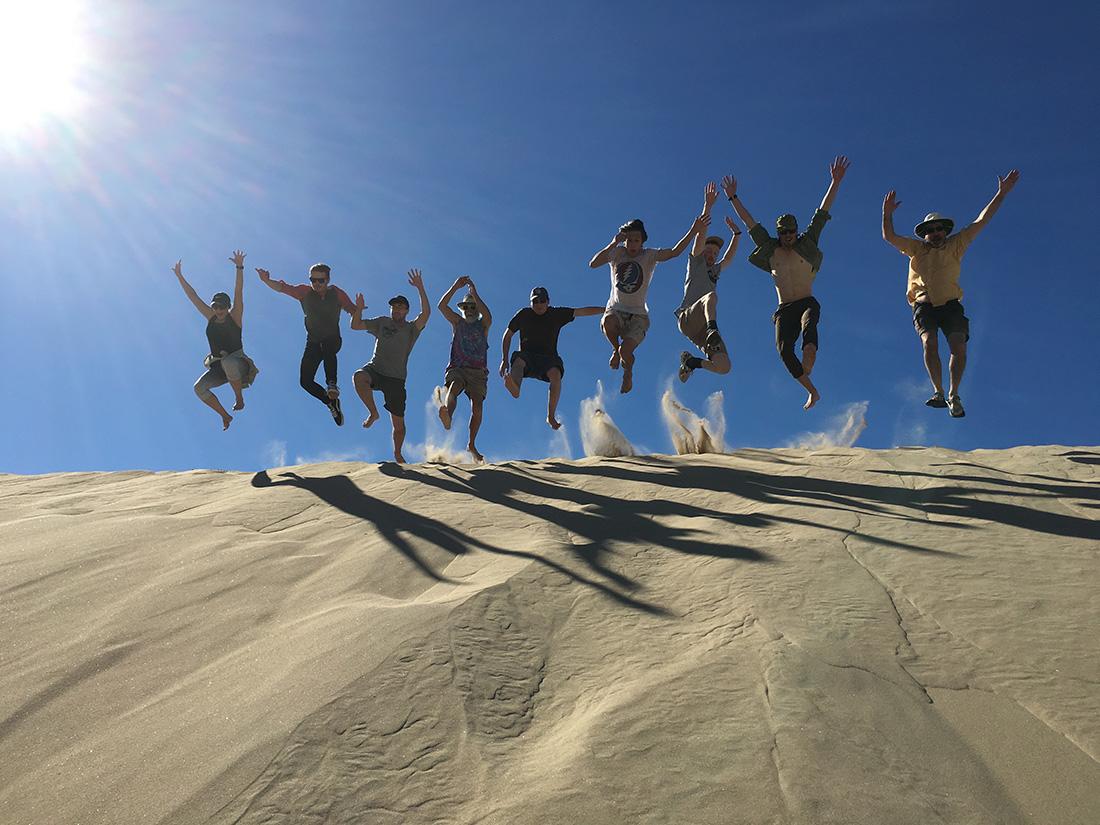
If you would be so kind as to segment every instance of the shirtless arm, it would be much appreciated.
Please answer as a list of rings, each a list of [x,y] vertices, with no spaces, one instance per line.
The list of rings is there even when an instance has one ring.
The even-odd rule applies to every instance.
[[[590,268],[597,269],[602,266],[609,263],[611,254],[615,247],[626,240],[625,232],[619,231],[613,238],[609,244],[594,255],[589,264]]]
[[[439,301],[437,307],[446,319],[453,325],[457,323],[461,320],[460,315],[450,308],[449,304],[454,295],[460,287],[469,282],[469,279],[465,276],[460,276],[452,285]]]
[[[177,277],[182,288],[188,298],[199,312],[208,320],[213,316],[213,311],[198,295],[191,285],[187,282],[182,273],[182,262],[180,259],[174,266],[172,270]]]
[[[850,164],[846,156],[840,155],[835,158],[830,166],[830,173],[831,181],[826,193],[820,205],[822,211],[829,212],[835,199],[840,184]]]
[[[409,284],[418,290],[421,309],[419,315],[414,319],[413,323],[421,330],[423,330],[430,316],[430,309],[428,297],[425,290],[421,273],[418,269],[412,269],[408,272],[409,280]]]
[[[244,263],[245,253],[237,249],[229,260],[235,264],[235,280],[233,304],[230,315],[239,328],[243,328],[243,297]]]
[[[728,175],[723,178],[722,184],[723,190],[738,216],[748,230],[758,223],[749,212],[738,196],[737,191],[738,184],[734,177]]]
[[[738,247],[740,234],[743,234],[737,227],[735,222],[728,216],[724,219],[732,234],[729,245],[719,264],[719,268],[722,269],[731,261]]]
[[[472,295],[482,317],[482,322],[483,328],[487,333],[492,323],[492,317],[489,309],[481,297],[472,279],[467,276],[467,281]]]
[[[882,236],[885,241],[893,246],[900,248],[899,244],[902,239],[896,234],[893,224],[893,215],[902,202],[896,199],[896,191],[892,190],[886,194],[883,202],[882,221]]]
[[[698,235],[702,235],[705,231],[710,221],[710,216],[707,214],[702,214],[694,220],[692,225],[688,231],[672,249],[657,249],[655,257],[657,262],[663,262],[678,257],[687,247],[692,238]]]
[[[998,176],[998,187],[995,196],[984,208],[977,218],[970,226],[976,229],[982,229],[993,215],[999,210],[1005,196],[1015,185],[1019,178],[1019,170],[1013,169],[1004,177]]]
[[[717,185],[713,182],[709,182],[705,189],[704,206],[703,215],[710,217],[712,208],[717,198]],[[691,254],[697,256],[702,253],[706,237],[704,232],[696,233]]]
[[[606,306],[591,306],[587,307],[582,307],[574,308],[574,316],[581,317],[604,314],[606,310]]]

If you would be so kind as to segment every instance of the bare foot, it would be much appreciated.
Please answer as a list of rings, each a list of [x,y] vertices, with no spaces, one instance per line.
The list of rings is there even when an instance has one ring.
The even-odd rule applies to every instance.
[[[505,376],[504,381],[507,391],[515,398],[519,398],[520,394],[520,388],[510,373]]]
[[[816,347],[811,346],[807,348],[803,349],[802,364],[805,374],[809,375],[812,371],[816,360]]]
[[[609,366],[612,370],[616,370],[619,368],[621,361],[621,357],[617,347],[613,350],[613,354],[609,361]]]
[[[632,369],[628,368],[624,370],[620,391],[625,394],[630,392],[632,388]]]
[[[820,394],[815,388],[809,392],[807,401],[804,405],[804,409],[807,410],[811,409],[820,399]]]
[[[225,415],[222,419],[223,427],[223,431],[228,430],[233,419],[233,417],[229,415]]]
[[[446,406],[440,406],[438,412],[439,417],[445,430],[450,430],[451,424],[451,414]]]
[[[235,411],[240,411],[244,409],[245,403],[243,397],[237,399],[236,402],[232,408]]]
[[[407,463],[406,462],[401,452],[395,450],[395,459],[396,463],[401,464]]]
[[[561,424],[553,415],[548,415],[547,420],[548,425],[554,430],[560,430]]]
[[[377,412],[370,412],[369,417],[363,421],[362,427],[369,428],[378,420],[379,416]]]
[[[477,450],[473,443],[467,445],[467,449],[471,454],[474,458],[477,463],[484,463],[485,459],[483,455]]]

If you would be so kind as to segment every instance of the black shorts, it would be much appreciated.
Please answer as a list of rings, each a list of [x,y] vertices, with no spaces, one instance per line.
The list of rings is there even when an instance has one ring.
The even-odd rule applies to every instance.
[[[550,382],[547,374],[549,370],[556,367],[560,372],[562,378],[565,371],[562,359],[557,355],[546,355],[517,351],[512,353],[509,366],[514,365],[517,358],[522,358],[525,365],[523,378],[534,378],[541,381]]]
[[[394,416],[404,418],[407,397],[405,380],[383,375],[368,365],[364,365],[360,371],[367,373],[373,390],[382,391],[384,402],[383,407]]]
[[[965,336],[965,340],[969,340],[969,320],[965,315],[961,303],[957,300],[951,300],[940,306],[934,306],[928,302],[919,302],[913,305],[913,323],[918,334],[922,336],[926,334],[935,336],[938,330],[942,330],[945,336],[949,338],[954,335],[961,334]]]

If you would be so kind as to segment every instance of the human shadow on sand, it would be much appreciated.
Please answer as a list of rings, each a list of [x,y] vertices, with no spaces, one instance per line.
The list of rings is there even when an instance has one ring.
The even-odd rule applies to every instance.
[[[278,480],[273,480],[265,470],[253,475],[250,483],[254,488],[293,487],[307,491],[334,508],[373,525],[382,537],[425,574],[437,581],[455,583],[437,571],[421,557],[407,537],[411,537],[431,544],[456,557],[474,549],[480,549],[490,553],[528,559],[602,592],[623,605],[655,615],[669,615],[665,608],[624,592],[637,589],[636,584],[626,577],[591,562],[584,552],[577,554],[594,570],[614,582],[612,586],[537,554],[490,544],[439,521],[366,494],[346,475],[308,477],[292,472],[279,473]],[[560,512],[550,507],[540,516],[554,522]]]

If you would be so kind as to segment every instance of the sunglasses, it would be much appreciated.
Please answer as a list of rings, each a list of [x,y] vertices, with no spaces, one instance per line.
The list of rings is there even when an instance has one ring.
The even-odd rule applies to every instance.
[[[540,297],[531,297],[531,303],[535,304],[544,303],[548,303],[548,299]]]
[[[478,306],[474,303],[461,303],[457,306],[462,309],[476,309]]]
[[[930,227],[926,230],[926,234],[931,234],[939,232],[946,232],[947,230],[945,226],[941,225],[938,225]]]
[[[797,229],[781,229],[777,231],[779,235],[797,234]]]
[[[329,279],[322,277],[310,277],[310,281],[314,283],[327,283]]]

